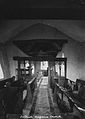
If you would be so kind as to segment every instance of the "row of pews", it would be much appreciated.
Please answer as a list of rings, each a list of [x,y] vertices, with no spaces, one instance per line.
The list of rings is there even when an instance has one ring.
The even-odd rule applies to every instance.
[[[85,81],[81,80],[82,79],[77,79],[76,82],[72,81],[69,79],[65,79],[61,78],[63,79],[63,83],[62,86],[60,82],[58,82],[58,79],[53,79],[55,78],[51,77],[50,82],[50,86],[52,90],[54,99],[58,105],[60,110],[62,114],[66,114],[68,115],[63,115],[63,118],[68,119],[66,118],[71,119],[84,119],[85,117]]]
[[[31,79],[27,81],[19,80],[15,80],[15,79],[14,75],[13,77],[6,79],[2,81],[0,81],[0,119],[9,119],[9,116],[7,115],[14,115],[12,114],[18,115],[18,117],[23,114],[23,110],[25,106],[26,101],[29,100],[29,101],[31,100],[32,102],[32,96],[31,98],[30,93],[33,97],[33,94],[35,90],[37,84],[36,83],[36,77],[34,77]],[[25,95],[24,93],[25,91]]]
[[[24,106],[23,101],[24,103],[23,98],[23,91],[27,88],[26,84],[24,84],[21,80],[17,81],[15,81],[15,77],[13,75],[13,77],[6,79],[2,81],[0,81],[0,118],[5,119],[8,113],[9,114],[13,114],[11,113],[16,114],[14,113],[19,114],[23,113],[22,112],[23,106]]]

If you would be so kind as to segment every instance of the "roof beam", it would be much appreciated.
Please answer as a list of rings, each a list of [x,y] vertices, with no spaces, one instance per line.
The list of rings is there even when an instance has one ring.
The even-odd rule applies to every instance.
[[[19,61],[27,60],[32,61],[67,61],[67,58],[60,58],[48,57],[50,56],[46,57],[45,56],[43,57],[38,56],[36,57],[20,57],[16,56],[12,58],[14,59],[12,60]]]

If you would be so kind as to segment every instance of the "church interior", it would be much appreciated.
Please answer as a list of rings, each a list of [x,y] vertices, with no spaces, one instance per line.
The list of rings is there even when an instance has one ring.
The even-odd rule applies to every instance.
[[[85,9],[85,0],[55,0],[51,1],[45,0],[46,1],[36,0],[37,1],[32,0],[10,1],[1,0],[0,3],[0,63],[0,119],[42,119],[85,119],[85,59],[85,53],[84,55],[85,47],[85,17],[84,13]]]

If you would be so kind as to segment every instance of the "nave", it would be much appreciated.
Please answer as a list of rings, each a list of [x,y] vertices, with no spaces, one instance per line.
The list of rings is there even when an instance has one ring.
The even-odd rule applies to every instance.
[[[80,98],[81,100],[81,101],[80,101],[78,97],[77,99],[77,94],[75,98],[74,98],[73,94],[74,94],[73,92],[75,92],[75,88],[71,93],[71,89],[65,86],[69,84],[65,84],[64,87],[62,85],[61,87],[59,83],[56,83],[55,79],[51,79],[51,76],[49,79],[49,76],[41,76],[40,80],[39,81],[38,83],[37,81],[37,86],[38,86],[36,90],[35,88],[34,96],[32,100],[33,100],[31,104],[31,106],[29,106],[29,100],[26,103],[26,105],[24,109],[23,110],[23,114],[22,118],[39,119],[43,119],[41,118],[46,119],[46,118],[51,119],[84,119],[85,115],[84,114],[85,106],[84,108],[84,104],[85,103],[81,102],[82,100],[84,98]],[[29,94],[28,97],[29,98]]]
[[[57,28],[58,23],[60,23],[64,29],[64,25],[62,25],[63,21],[62,22],[54,21],[49,22],[47,21],[43,21],[30,23],[28,19],[26,24],[25,25],[25,21],[20,22],[20,24],[24,23],[23,26],[26,25],[27,29],[24,26],[24,31],[23,29],[21,34],[21,31],[18,36],[17,35],[11,43],[10,41],[5,43],[5,45],[1,44],[0,57],[1,55],[0,64],[0,72],[1,74],[0,79],[1,77],[0,86],[0,119],[6,119],[37,118],[51,118],[76,119],[85,119],[85,80],[84,76],[85,74],[84,72],[85,68],[84,64],[85,58],[82,52],[85,48],[85,45],[82,41],[82,43],[75,41],[75,43],[73,39],[70,39],[58,29]],[[68,22],[65,23],[69,23],[68,26],[72,24]],[[72,32],[73,31],[74,27],[72,27]],[[55,27],[53,28],[52,26],[56,26],[56,29]],[[43,75],[41,77],[41,71]],[[43,69],[44,67],[45,65],[45,69]]]
[[[40,78],[42,78],[42,80],[40,84],[38,91],[37,89],[38,92],[36,98],[37,98],[36,101],[32,102],[36,104],[35,105],[33,108],[34,112],[33,110],[33,114],[32,112],[30,116],[30,112],[28,109],[28,111],[24,109],[24,111],[23,116],[32,117],[34,119],[38,118],[37,119],[43,118],[45,119],[48,118],[48,119],[57,118],[55,119],[59,118],[63,119],[62,118],[60,115],[59,107],[58,109],[57,107],[56,114],[55,113],[55,108],[54,110],[55,107],[53,101],[52,91],[49,86],[48,79],[48,77],[44,76]],[[25,105],[28,105],[28,101],[27,104]],[[27,109],[27,106],[26,107]]]
[[[0,113],[1,119],[23,119],[27,118],[34,119],[40,119],[42,118],[47,119],[45,118],[54,119],[52,118],[59,119],[84,119],[85,115],[85,81],[78,79],[75,82],[65,77],[59,76],[57,74],[54,69],[49,67],[47,70],[43,70],[36,73],[36,75],[31,75],[32,73],[32,69],[31,67],[27,67],[30,68],[25,70],[19,68],[19,70],[23,71],[17,76],[21,79],[15,81],[15,77],[9,78],[5,80],[0,82],[1,94],[2,94],[0,99],[1,104],[0,105]],[[63,59],[59,58],[61,59],[57,59],[57,61],[64,60],[64,57]],[[28,73],[28,70],[30,75],[27,74],[26,76],[25,72]],[[49,66],[51,66],[52,65],[50,61]],[[63,67],[59,67],[60,69]],[[19,77],[22,76],[23,78]],[[25,80],[24,78],[25,75]],[[24,74],[23,72],[24,70]],[[3,111],[3,115],[2,113]]]
[[[85,93],[84,89],[85,82],[77,79],[77,81],[75,82],[73,82],[69,79],[61,77],[61,79],[55,75],[54,77],[53,72],[52,70],[46,77],[45,75],[47,74],[43,74],[39,72],[38,71],[37,76],[33,77],[31,77],[31,80],[22,82],[20,80],[16,81],[15,82],[14,77],[7,79],[2,82],[1,81],[1,86],[3,83],[3,87],[1,87],[1,91],[0,93],[2,94],[0,100],[0,115],[1,119],[24,119],[28,118],[33,119],[47,119],[45,118],[52,119],[84,119],[85,115],[85,105],[84,100]],[[81,87],[77,86],[79,85],[83,85]],[[77,87],[79,88],[81,89],[77,89]],[[78,95],[77,93],[78,91]]]

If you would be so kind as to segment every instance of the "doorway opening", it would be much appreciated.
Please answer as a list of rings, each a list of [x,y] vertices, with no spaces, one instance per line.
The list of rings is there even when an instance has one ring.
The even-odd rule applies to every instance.
[[[48,61],[42,61],[41,64],[41,69],[43,76],[48,76]]]

